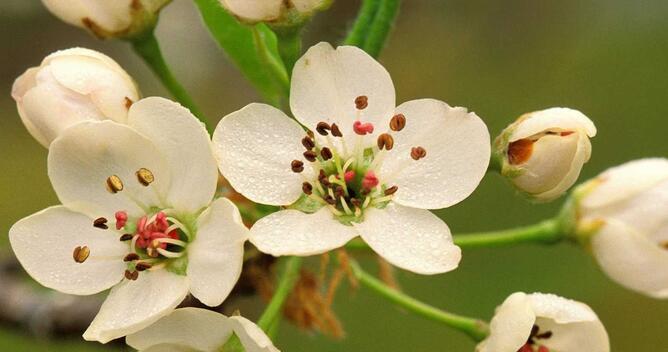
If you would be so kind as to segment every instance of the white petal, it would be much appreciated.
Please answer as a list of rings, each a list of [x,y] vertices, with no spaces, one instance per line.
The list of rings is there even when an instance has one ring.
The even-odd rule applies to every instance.
[[[87,17],[86,8],[82,4],[80,0],[42,0],[42,2],[49,11],[65,22],[80,27],[84,27],[82,20],[83,18]]]
[[[527,118],[522,120],[517,123],[517,127],[509,139],[510,142],[529,137],[536,134],[552,129],[556,129],[565,131],[582,130],[590,137],[594,137],[597,131],[595,126],[591,120],[581,112],[577,110],[566,108],[552,108],[527,114]]]
[[[604,272],[614,280],[625,287],[656,298],[668,298],[668,252],[633,228],[613,219],[608,219],[605,224],[593,237],[591,241],[593,253]]]
[[[69,56],[83,56],[99,60],[105,63],[109,67],[124,75],[131,80],[130,76],[127,73],[117,62],[110,57],[100,52],[86,48],[78,47],[71,48],[57,51],[49,55],[42,61],[41,66],[45,66],[50,63],[52,59],[60,57]],[[68,1],[69,4],[69,0],[64,0]]]
[[[51,207],[23,219],[13,225],[9,232],[10,243],[16,256],[26,271],[37,281],[44,286],[69,294],[88,295],[107,289],[121,280],[126,267],[122,260],[123,256],[128,252],[128,246],[118,240],[120,235],[111,230],[105,231],[92,226],[92,218],[73,212],[62,206]],[[76,263],[73,258],[73,252],[76,246],[87,246],[90,250],[90,257],[84,263]]]
[[[128,28],[133,20],[132,13],[132,0],[98,1],[100,0],[81,0],[84,5],[87,9],[87,12],[92,20],[93,20],[100,26],[111,32],[122,31]]]
[[[250,240],[260,251],[274,256],[291,255],[306,256],[320,254],[341,247],[351,239],[357,236],[357,231],[351,226],[344,225],[335,219],[329,209],[325,207],[313,214],[307,214],[297,210],[282,210],[262,218],[251,227]]]
[[[654,186],[656,184],[664,180],[668,179],[668,160],[664,158],[648,158],[631,161],[609,169],[598,176],[594,181],[599,183],[587,196],[583,198],[581,203],[583,207],[590,208],[600,207],[626,199]]]
[[[490,334],[487,339],[480,344],[477,348],[476,352],[517,352],[526,342],[530,334],[536,318],[535,314],[533,311],[529,297],[525,293],[517,292],[508,297],[497,309],[495,314],[490,324]]]
[[[175,344],[159,344],[150,347],[146,349],[141,350],[141,352],[193,352],[193,349],[188,346],[179,345]]]
[[[231,184],[234,189],[254,202],[273,205],[287,205],[296,201],[302,193],[303,176],[291,171],[291,161],[300,160],[306,163],[303,158],[304,148],[301,144],[301,140],[306,134],[300,126],[279,110],[265,104],[251,104],[223,118],[216,128],[213,137],[214,149],[221,173]],[[312,172],[308,167],[302,174],[308,178]]]
[[[158,206],[162,203],[155,194],[164,195],[170,182],[169,170],[159,151],[148,139],[129,127],[109,121],[100,122],[83,122],[65,130],[62,135],[51,144],[48,160],[49,177],[61,202],[69,208],[86,214],[94,218],[101,216],[113,219],[115,211],[124,210],[134,216],[144,215],[144,211],[135,201],[141,202],[143,206]],[[135,174],[141,168],[148,168],[154,175],[155,181],[146,187],[139,183]],[[123,181],[123,190],[115,194],[110,193],[106,188],[107,178],[115,174]]]
[[[244,242],[248,239],[249,231],[243,223],[239,211],[233,203],[225,198],[219,198],[211,204],[210,208],[203,212],[197,220],[197,234],[195,239],[188,247],[188,265],[187,274],[190,280],[192,294],[203,303],[209,306],[219,306],[229,294],[235,285],[241,273],[243,261],[244,247]]]
[[[246,318],[239,316],[234,316],[229,318],[235,324],[234,331],[239,338],[246,352],[280,352],[273,344],[267,335],[255,324]]]
[[[325,4],[326,0],[292,0],[291,2],[294,7],[301,13],[309,13],[321,7]]]
[[[447,225],[439,218],[427,210],[405,207],[391,202],[385,209],[367,208],[363,223],[353,223],[360,235],[374,251],[395,266],[417,273],[427,275],[447,272],[456,269],[461,259],[461,251],[459,247],[453,244],[451,233]]]
[[[352,128],[353,122],[359,119],[363,122],[369,122],[375,125],[375,132],[367,138],[372,139],[388,127],[387,123],[392,116],[395,105],[395,90],[389,74],[382,65],[362,50],[352,46],[340,46],[335,49],[328,43],[321,42],[308,50],[296,63],[293,72],[290,99],[291,111],[299,121],[313,131],[319,121],[336,122],[346,138],[355,137]],[[362,112],[361,118],[358,118],[358,111],[355,105],[355,99],[359,96],[368,96],[368,105]]]
[[[475,113],[469,113],[465,108],[457,107],[453,108],[441,101],[430,99],[408,101],[397,108],[397,112],[406,115],[406,127],[401,131],[393,134],[395,148],[388,152],[380,171],[380,181],[399,186],[394,198],[397,203],[416,208],[433,209],[448,207],[461,201],[470,195],[476,188],[486,173],[490,156],[490,137],[486,125]],[[427,153],[425,158],[416,161],[411,158],[411,148],[422,146]]]
[[[156,97],[144,98],[131,106],[128,124],[150,139],[166,160],[171,170],[171,184],[167,196],[167,202],[178,211],[194,213],[210,203],[217,187],[218,172],[209,137],[204,125],[191,114],[189,110],[176,103],[163,98]]]
[[[187,277],[168,272],[162,269],[142,272],[136,281],[125,280],[113,288],[100,309],[98,314],[83,335],[85,340],[105,343],[117,338],[134,333],[145,328],[171,312],[177,305],[181,303],[188,293],[188,281]]]
[[[182,346],[201,351],[217,351],[231,337],[235,324],[226,316],[209,310],[197,308],[180,308],[146,328],[125,338],[129,346],[142,351],[162,345],[173,345]]]
[[[284,0],[263,0],[259,1],[237,0],[220,0],[221,4],[234,15],[250,21],[270,21],[278,18],[281,12],[281,8],[283,4]]]

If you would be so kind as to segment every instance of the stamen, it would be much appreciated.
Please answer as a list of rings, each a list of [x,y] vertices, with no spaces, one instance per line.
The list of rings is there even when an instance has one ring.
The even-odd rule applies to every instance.
[[[137,271],[133,271],[131,272],[128,270],[126,270],[124,275],[126,279],[133,281],[137,280],[138,276],[138,272]]]
[[[139,255],[136,253],[130,253],[126,255],[123,260],[125,262],[129,262],[134,261],[140,259]]]
[[[350,182],[354,179],[355,175],[355,172],[351,170],[345,172],[344,177],[345,182]],[[344,169],[345,171],[345,168]]]
[[[73,254],[73,258],[75,262],[80,263],[84,263],[89,256],[90,254],[90,249],[86,246],[78,246],[74,248]]]
[[[332,158],[333,156],[333,154],[330,148],[326,147],[322,148],[320,153],[323,159],[326,161]]]
[[[324,136],[327,136],[329,131],[331,130],[331,126],[325,122],[319,122],[316,127],[316,131],[320,134]]]
[[[317,154],[316,152],[312,150],[309,150],[305,152],[304,151],[303,155],[305,159],[311,162],[315,162],[317,159]]]
[[[373,133],[374,129],[374,128],[373,124],[369,123],[362,123],[362,122],[358,120],[353,122],[353,129],[356,134],[360,135],[364,135]]]
[[[372,204],[377,204],[386,202],[391,200],[392,198],[392,196],[386,196],[382,197],[373,199]]]
[[[384,191],[384,195],[388,196],[392,195],[397,192],[398,188],[396,185],[389,188],[388,188]]]
[[[368,97],[366,96],[358,96],[355,100],[355,105],[358,110],[362,110],[366,108],[368,105]]]
[[[346,214],[351,215],[353,214],[352,210],[349,207],[344,197],[342,196],[340,197],[340,201],[342,205]]]
[[[139,237],[139,235],[134,235],[132,239],[130,247],[133,252],[136,253],[136,244]]]
[[[186,247],[187,243],[183,241],[177,239],[171,238],[158,238],[153,240],[153,244],[158,244],[154,246],[157,247],[159,246],[159,244],[165,243],[173,245],[182,247]]]
[[[291,167],[292,171],[296,173],[301,173],[303,170],[304,172],[304,164],[302,161],[298,160],[293,160],[291,163]]]
[[[417,161],[418,160],[423,158],[426,157],[426,151],[423,147],[417,146],[419,147],[413,147],[411,150],[411,158]]]
[[[315,146],[315,143],[313,139],[308,136],[305,136],[301,141],[302,145],[308,150],[312,150]]]
[[[393,148],[394,141],[392,136],[388,133],[384,133],[380,135],[379,136],[377,140],[377,145],[379,149],[380,150],[381,150],[385,149],[389,151]]]
[[[302,186],[302,191],[307,195],[311,195],[313,191],[313,186],[308,182],[304,182]]]
[[[133,237],[133,235],[131,234],[123,234],[120,238],[119,240],[122,241],[127,241],[132,239]]]
[[[168,258],[178,258],[184,255],[184,252],[179,252],[177,253],[166,250],[161,248],[156,248],[157,252],[161,255]]]
[[[97,228],[106,230],[109,227],[105,224],[107,223],[107,219],[103,217],[99,217],[93,221],[93,226]]]
[[[395,114],[390,121],[390,129],[393,131],[400,131],[404,128],[406,124],[406,120],[405,115],[401,114]]]
[[[116,223],[116,229],[119,230],[124,227],[128,219],[128,217],[127,212],[123,211],[119,211],[115,213]]]
[[[135,173],[136,175],[139,183],[143,185],[143,186],[147,186],[151,183],[154,182],[154,177],[153,173],[149,170],[145,168],[141,168]]]
[[[137,262],[135,265],[135,269],[139,272],[144,271],[151,268],[153,265],[149,263],[143,262]]]
[[[340,129],[336,123],[333,123],[331,126],[331,132],[332,136],[337,137],[343,137],[343,135]]]
[[[375,187],[379,184],[379,180],[378,179],[373,171],[369,170],[367,172],[362,180],[362,187],[365,189],[370,190]]]
[[[321,169],[319,172],[318,179],[321,184],[325,187],[329,187],[331,184],[327,178],[327,176],[324,170]]]
[[[116,175],[112,175],[107,178],[106,183],[106,187],[109,192],[113,194],[114,194],[123,190],[123,184],[120,178]]]
[[[361,207],[362,203],[359,199],[355,198],[351,198],[350,201],[353,206],[357,208]]]
[[[347,160],[344,164],[342,169],[345,171],[350,167],[355,160],[355,159],[351,157],[351,158]]]
[[[331,195],[328,195],[324,198],[325,202],[326,202],[331,205],[336,205],[337,202],[335,198]]]

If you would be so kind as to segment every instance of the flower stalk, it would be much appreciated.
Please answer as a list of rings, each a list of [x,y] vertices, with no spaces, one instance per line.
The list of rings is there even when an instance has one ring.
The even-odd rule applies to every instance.
[[[284,269],[277,287],[271,300],[263,313],[259,319],[257,324],[263,331],[270,331],[272,327],[279,319],[282,308],[294,285],[298,279],[302,261],[301,257],[294,256],[286,259]]]

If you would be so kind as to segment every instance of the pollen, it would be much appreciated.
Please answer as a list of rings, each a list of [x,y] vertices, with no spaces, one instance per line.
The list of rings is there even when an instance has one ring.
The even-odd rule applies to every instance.
[[[533,152],[534,141],[527,139],[520,139],[509,144],[507,153],[508,157],[508,160],[511,165],[515,165],[522,164],[529,160]]]
[[[148,186],[150,184],[155,181],[154,175],[151,171],[145,168],[139,168],[141,169],[137,170],[135,174],[136,174],[138,182],[144,186]]]
[[[388,151],[392,149],[394,144],[394,140],[392,136],[388,133],[384,133],[380,135],[379,136],[377,140],[377,145],[380,150],[386,149]]]
[[[337,124],[333,123],[331,126],[331,134],[335,137],[343,137],[343,135],[340,129]]]
[[[423,147],[417,146],[418,147],[413,147],[411,150],[411,158],[417,161],[425,157],[426,157],[427,153],[425,149]]]
[[[130,253],[126,255],[123,260],[125,262],[130,262],[138,260],[140,258],[138,254],[134,253]]]
[[[126,270],[124,274],[126,279],[133,281],[137,280],[138,276],[138,272],[136,271],[132,271]]]
[[[123,183],[120,178],[116,175],[112,175],[107,178],[106,183],[106,187],[109,192],[113,194],[114,194],[123,190]]]
[[[108,221],[107,219],[103,217],[99,217],[93,221],[93,226],[97,228],[105,230],[108,229],[107,221]]]
[[[358,110],[362,110],[368,107],[368,97],[366,96],[358,96],[355,100],[355,105]]]
[[[298,160],[293,160],[291,163],[291,170],[296,173],[301,173],[304,169],[304,164],[302,161]]]
[[[353,122],[353,130],[356,134],[360,135],[364,135],[373,133],[374,129],[374,128],[373,124],[369,123],[362,123],[362,122],[358,120]]]
[[[406,119],[405,115],[401,114],[395,114],[390,121],[390,129],[393,131],[400,131],[405,127],[406,123]]]
[[[90,249],[86,246],[78,246],[74,248],[73,253],[73,258],[75,262],[79,263],[83,263],[86,261],[90,254]]]
[[[323,136],[327,136],[330,130],[331,130],[331,126],[327,123],[323,121],[322,121],[318,123],[316,127],[316,131]]]

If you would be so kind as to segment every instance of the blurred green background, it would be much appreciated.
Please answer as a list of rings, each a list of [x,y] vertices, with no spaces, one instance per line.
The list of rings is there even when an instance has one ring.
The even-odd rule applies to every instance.
[[[394,78],[399,102],[429,96],[476,111],[486,122],[494,135],[520,113],[555,106],[567,106],[581,110],[595,121],[599,131],[593,142],[593,158],[583,169],[583,180],[609,167],[637,157],[668,155],[666,132],[668,125],[668,2],[661,0],[507,0],[406,0],[390,42],[380,59]],[[463,314],[489,319],[495,307],[512,291],[551,292],[588,303],[599,315],[610,333],[613,351],[668,351],[667,319],[668,303],[629,292],[609,281],[585,252],[569,244],[550,247],[528,246],[490,250],[466,250],[458,271],[429,278],[401,272],[397,273],[403,289],[426,302]],[[0,184],[0,252],[10,253],[6,233],[14,221],[57,202],[46,175],[46,151],[31,138],[21,124],[9,92],[14,79],[30,66],[38,65],[42,58],[55,50],[78,46],[99,50],[113,57],[137,80],[145,96],[167,94],[126,43],[115,41],[102,42],[53,18],[37,0],[3,0],[0,6],[0,37],[4,48],[0,63],[0,150],[2,161]],[[285,323],[276,342],[284,351],[472,351],[474,345],[465,335],[399,310],[362,289],[355,292],[343,287],[334,306],[348,334],[344,340],[333,340],[318,334],[301,332]],[[169,62],[205,112],[215,120],[259,98],[209,38],[191,1],[175,0],[162,14],[157,32]],[[456,233],[497,229],[532,223],[557,212],[561,202],[534,206],[521,199],[498,175],[489,175],[474,195],[461,204],[438,212]],[[122,348],[118,345],[102,348],[96,344],[58,338],[33,337],[25,326],[0,325],[0,351],[92,351]],[[307,45],[323,40],[337,42],[344,34],[358,7],[358,1],[337,0],[331,10],[317,16],[307,30]],[[252,317],[263,307],[257,302],[248,314]]]

